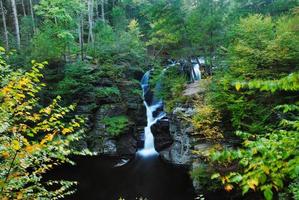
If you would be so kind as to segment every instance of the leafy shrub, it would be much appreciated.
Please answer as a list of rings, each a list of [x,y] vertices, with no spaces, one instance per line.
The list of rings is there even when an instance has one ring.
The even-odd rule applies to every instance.
[[[93,48],[89,49],[89,53],[93,56],[98,59],[99,63],[103,64],[104,63],[122,64],[126,63],[130,63],[144,64],[145,60],[144,61],[145,55],[145,48],[144,44],[141,39],[141,35],[138,25],[139,27],[137,20],[133,20],[128,24],[130,25],[126,24],[128,30],[116,31],[108,24],[98,23],[95,28],[95,44]]]
[[[0,98],[0,178],[0,199],[58,199],[75,192],[69,189],[76,183],[67,181],[50,181],[42,182],[42,175],[55,166],[67,162],[71,162],[68,157],[71,153],[70,146],[71,142],[79,139],[80,127],[83,121],[80,117],[76,117],[70,120],[65,120],[65,115],[74,110],[74,106],[63,107],[59,106],[60,96],[53,100],[51,104],[45,107],[38,106],[38,100],[37,95],[44,85],[39,81],[43,75],[40,72],[46,63],[38,63],[32,62],[33,66],[31,70],[27,72],[13,71],[5,78],[1,79]],[[1,55],[0,59],[1,65],[1,71],[8,66]],[[48,185],[55,185],[56,190],[50,190]]]
[[[169,68],[164,71],[159,68],[153,70],[153,77],[150,83],[150,84],[155,85],[154,90],[155,95],[159,98],[163,99],[165,106],[166,111],[170,111],[174,108],[176,104],[185,100],[184,96],[182,95],[183,91],[185,88],[185,84],[187,83],[187,79],[185,75],[179,71],[176,67],[172,67],[170,68]]]
[[[97,88],[96,91],[96,96],[99,97],[109,97],[114,96],[118,97],[120,96],[120,92],[118,88],[114,87],[103,87],[101,88]]]
[[[92,95],[95,87],[93,85],[94,78],[92,74],[92,70],[90,66],[86,63],[82,62],[76,62],[78,63],[69,64],[65,66],[64,71],[64,77],[58,84],[56,91],[55,90],[56,95],[60,95],[69,102],[73,102],[74,98],[73,99],[74,96],[78,97],[77,100],[83,99]]]
[[[127,116],[122,115],[120,116],[110,117],[106,117],[100,121],[104,124],[105,124],[107,132],[112,136],[119,136],[126,127],[128,126],[129,120]]]
[[[275,192],[281,192],[289,185],[289,192],[296,196],[296,192],[291,185],[295,185],[299,175],[299,165],[298,148],[299,144],[298,125],[299,104],[298,99],[299,84],[298,63],[299,44],[298,39],[298,30],[294,21],[298,20],[298,15],[282,17],[275,21],[270,17],[266,17],[259,15],[254,15],[241,20],[234,30],[232,41],[229,47],[227,56],[229,68],[218,69],[214,78],[214,82],[211,86],[208,103],[222,114],[227,114],[223,117],[229,118],[236,135],[243,141],[237,149],[229,148],[217,151],[208,157],[215,172],[211,177],[221,181],[227,191],[237,188],[241,188],[244,194],[254,191],[262,193],[267,200],[273,199]],[[199,121],[206,116],[199,116]]]
[[[242,170],[238,172],[232,172],[225,175],[225,184],[237,184],[241,186],[244,194],[248,192],[251,189],[255,191],[257,190],[263,192],[264,196],[267,200],[272,199],[274,190],[279,191],[283,189],[286,182],[286,180],[296,180],[299,176],[299,157],[297,148],[299,145],[299,137],[298,133],[299,129],[298,123],[299,105],[299,101],[292,104],[286,104],[276,107],[275,110],[282,110],[283,117],[280,121],[280,125],[269,133],[264,135],[253,135],[249,133],[241,132],[237,132],[238,136],[244,140],[243,144],[243,148],[234,151],[232,150],[228,155],[225,151],[216,153],[213,157],[215,161],[221,161],[220,158],[229,162],[237,160],[242,168]],[[274,92],[281,90],[288,91],[299,91],[299,76],[297,72],[281,79],[272,81],[254,81],[247,83],[243,83],[243,87],[249,87]],[[229,155],[236,155],[230,159]],[[296,190],[294,190],[294,194],[296,194]]]

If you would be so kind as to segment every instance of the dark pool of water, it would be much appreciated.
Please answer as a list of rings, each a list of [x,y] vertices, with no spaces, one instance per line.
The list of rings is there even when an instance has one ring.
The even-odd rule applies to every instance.
[[[121,197],[127,200],[132,200],[137,198],[135,197],[143,197],[149,200],[194,200],[194,193],[191,180],[188,173],[188,169],[176,166],[163,162],[160,158],[156,156],[145,158],[138,156],[134,159],[125,165],[120,167],[113,167],[117,162],[118,159],[109,157],[88,156],[81,157],[76,157],[73,159],[77,164],[74,166],[61,166],[49,173],[47,177],[50,178],[72,180],[78,181],[77,192],[72,196],[68,197],[68,199],[77,200],[117,200]]]

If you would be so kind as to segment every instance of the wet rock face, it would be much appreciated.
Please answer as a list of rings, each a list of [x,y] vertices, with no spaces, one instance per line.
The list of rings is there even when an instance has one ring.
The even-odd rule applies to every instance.
[[[131,155],[135,154],[137,150],[137,140],[134,136],[134,135],[129,132],[119,137],[116,143],[117,154],[122,156]]]
[[[169,123],[168,119],[162,119],[158,121],[157,122],[157,123],[151,126],[151,130],[153,134],[154,138],[155,148],[158,152],[162,151],[167,148],[168,148],[172,145],[173,141],[169,131]]]
[[[143,103],[141,87],[139,83],[135,81],[130,81],[133,79],[141,79],[141,77],[136,77],[143,74],[140,72],[135,70],[133,74],[135,77],[126,77],[126,79],[119,80],[117,81],[106,78],[99,79],[98,83],[98,87],[109,86],[117,87],[120,92],[120,95],[116,97],[110,96],[109,98],[99,99],[101,98],[96,99],[95,104],[94,113],[90,113],[90,119],[88,123],[90,130],[84,141],[89,150],[90,150],[94,153],[121,156],[127,156],[135,154],[137,150],[137,142],[140,129],[146,126],[146,111]],[[121,133],[117,136],[114,136],[109,133],[106,126],[102,120],[105,118],[116,117],[119,116],[125,116],[128,120],[127,127],[123,129]]]
[[[189,108],[177,107],[172,113],[168,115],[169,119],[169,134],[173,142],[172,142],[171,146],[168,147],[160,151],[160,156],[165,160],[171,163],[181,165],[190,165],[192,161],[191,148],[191,135],[193,131],[192,125],[183,118],[188,117],[190,117],[194,112],[192,108]]]

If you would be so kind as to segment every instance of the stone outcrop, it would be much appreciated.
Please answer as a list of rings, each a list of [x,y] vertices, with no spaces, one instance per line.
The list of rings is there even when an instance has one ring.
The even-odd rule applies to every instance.
[[[169,124],[169,134],[171,137],[169,140],[171,139],[173,141],[171,145],[166,148],[160,150],[160,154],[161,158],[171,163],[181,165],[190,165],[191,163],[191,142],[190,135],[192,131],[192,127],[191,127],[190,123],[184,120],[184,117],[190,116],[193,112],[191,108],[189,108],[177,107],[172,113],[168,114]],[[162,122],[158,122],[158,126]]]
[[[195,131],[190,121],[195,112],[194,104],[190,103],[186,103],[186,104],[175,107],[172,112],[167,114],[167,120],[164,119],[159,121],[154,125],[152,127],[152,131],[154,135],[155,139],[155,147],[160,154],[161,158],[168,162],[175,164],[192,166],[196,158],[192,153],[193,150],[202,151],[209,149],[210,145],[205,143],[200,143],[196,137]],[[201,80],[188,85],[186,89],[183,93],[183,95],[188,97],[188,99],[198,98],[198,95],[203,96],[205,93],[205,87],[209,84],[209,80]]]
[[[155,148],[158,152],[170,147],[172,145],[173,141],[173,139],[170,134],[169,127],[169,122],[167,118],[166,118],[159,120],[157,123],[151,126],[151,130],[154,136],[154,140]]]
[[[139,82],[135,80],[140,80],[144,72],[139,68],[130,68],[126,68],[123,72],[123,77],[118,80],[114,80],[109,77],[100,77],[94,84],[95,90],[107,87],[111,87],[115,88],[119,91],[119,95],[100,96],[96,96],[96,94],[92,94],[93,99],[88,99],[82,104],[77,105],[80,113],[88,117],[87,125],[88,129],[86,136],[80,143],[80,147],[88,148],[92,153],[99,154],[103,154],[117,156],[127,156],[134,155],[137,150],[137,143],[140,132],[146,125],[146,113],[144,105],[143,106],[142,91]],[[103,123],[103,119],[106,118],[116,117],[118,116],[125,116],[128,120],[126,127],[116,136],[111,135],[107,129],[107,126]],[[98,73],[96,70],[94,73]]]

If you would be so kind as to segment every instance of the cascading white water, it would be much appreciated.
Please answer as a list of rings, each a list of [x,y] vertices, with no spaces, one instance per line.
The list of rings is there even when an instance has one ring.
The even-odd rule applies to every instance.
[[[191,81],[197,81],[201,79],[201,74],[200,65],[205,63],[204,59],[202,58],[198,58],[197,62],[196,60],[191,60],[191,61],[193,64],[193,66],[191,74]],[[199,62],[200,64],[197,63]]]
[[[195,64],[194,66],[193,64],[193,69],[191,75],[192,81],[196,81],[201,79],[201,73],[199,64]]]
[[[154,139],[153,135],[151,131],[151,126],[161,119],[167,115],[163,112],[160,112],[158,116],[156,117],[153,116],[153,112],[155,112],[159,107],[160,109],[163,105],[162,100],[157,100],[152,103],[154,105],[148,105],[151,104],[147,102],[145,98],[146,93],[149,91],[149,83],[150,71],[149,71],[144,74],[144,75],[141,81],[141,85],[143,90],[144,104],[146,108],[147,121],[147,125],[144,130],[144,137],[145,135],[144,142],[144,148],[137,153],[143,156],[157,155],[158,154],[154,146]]]

